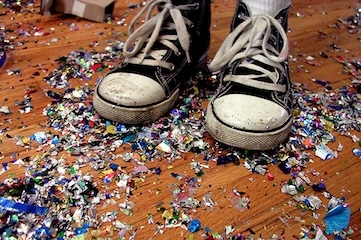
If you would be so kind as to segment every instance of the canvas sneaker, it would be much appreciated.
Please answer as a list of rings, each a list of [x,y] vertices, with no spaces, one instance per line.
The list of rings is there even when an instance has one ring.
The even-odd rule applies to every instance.
[[[288,40],[285,32],[287,28],[287,18],[289,8],[283,9],[275,16],[264,14],[250,15],[246,5],[241,0],[237,6],[234,18],[231,25],[231,32],[225,40],[209,66],[210,71],[217,72],[220,85],[208,106],[206,116],[206,128],[212,137],[220,142],[234,147],[251,150],[268,150],[276,147],[287,139],[290,132],[293,120],[292,115],[292,105],[291,86],[288,68]]]
[[[129,24],[129,37],[125,43],[123,52],[124,60],[113,70],[104,77],[97,86],[94,93],[93,102],[95,110],[103,117],[126,124],[142,124],[156,120],[170,111],[179,97],[180,88],[181,84],[189,80],[196,67],[206,63],[210,39],[210,0],[150,0]],[[145,22],[138,28],[134,30],[135,26],[145,14]]]

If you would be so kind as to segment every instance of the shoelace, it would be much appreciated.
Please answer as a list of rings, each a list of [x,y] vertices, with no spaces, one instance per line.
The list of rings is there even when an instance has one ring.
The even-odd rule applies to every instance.
[[[188,19],[182,16],[181,10],[194,10],[198,8],[198,4],[173,5],[171,0],[150,0],[143,8],[133,19],[129,26],[129,37],[125,43],[123,53],[126,58],[125,61],[131,63],[155,66],[159,66],[170,69],[175,68],[172,63],[161,61],[162,57],[166,54],[167,50],[153,50],[151,49],[156,41],[160,42],[169,48],[177,54],[181,54],[179,50],[171,41],[178,40],[187,57],[188,62],[190,62],[189,48],[190,42],[190,36],[187,30],[187,26],[192,24]],[[137,21],[147,10],[145,23],[134,31],[134,26]],[[168,34],[160,35],[162,29],[176,29],[176,35],[172,35]],[[164,7],[158,14],[151,18],[152,11],[158,6],[164,3]],[[171,21],[164,24],[165,19],[170,16],[173,20],[173,24]],[[145,58],[150,55],[153,59]]]
[[[288,40],[285,32],[281,24],[274,18],[269,15],[261,15],[251,16],[235,28],[228,36],[222,44],[219,50],[209,66],[210,71],[214,72],[220,70],[222,67],[239,59],[243,60],[238,66],[249,69],[253,72],[260,72],[260,74],[234,75],[227,75],[224,79],[225,82],[230,81],[266,90],[282,92],[286,92],[286,86],[278,84],[277,85],[278,75],[277,71],[270,71],[253,63],[255,60],[279,69],[283,72],[283,68],[280,63],[287,59],[288,55]],[[272,46],[268,42],[271,36],[271,27],[273,26],[278,30],[283,41],[284,42],[280,53]],[[274,83],[270,83],[256,80],[263,77],[267,77]]]

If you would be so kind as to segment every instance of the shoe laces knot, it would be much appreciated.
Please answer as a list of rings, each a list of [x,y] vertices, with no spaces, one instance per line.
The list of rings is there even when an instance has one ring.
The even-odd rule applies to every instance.
[[[282,92],[286,92],[286,86],[277,84],[279,77],[278,71],[271,71],[270,68],[274,68],[284,71],[283,67],[280,63],[286,60],[288,56],[288,49],[289,49],[287,36],[281,24],[272,16],[265,14],[260,14],[248,18],[236,27],[228,36],[222,44],[209,66],[210,71],[215,72],[221,69],[222,67],[239,60],[240,63],[238,67],[246,68],[250,70],[247,74],[234,75],[232,74],[225,76],[224,81],[231,81],[240,83],[246,85],[264,89]],[[281,50],[279,52],[271,43],[270,39],[273,37],[271,33],[273,26],[279,33],[283,45]],[[261,78],[266,78],[271,79],[272,83],[257,81]],[[270,66],[268,69],[254,63],[256,61]]]
[[[192,61],[191,60],[189,52],[190,44],[190,36],[187,29],[187,25],[193,24],[187,18],[183,17],[181,10],[195,10],[199,6],[196,4],[174,5],[171,0],[150,0],[143,8],[133,19],[129,26],[128,33],[129,31],[129,37],[125,43],[123,53],[126,58],[126,61],[141,64],[155,66],[160,66],[171,69],[173,64],[162,61],[160,60],[166,51],[158,50],[152,50],[153,45],[158,41],[178,54],[180,50],[170,41],[178,40],[183,50],[185,51],[188,62]],[[134,25],[146,11],[145,23],[134,31]],[[175,29],[177,35],[167,34],[159,35],[163,29],[171,30]],[[159,5],[160,12],[151,18],[152,12]],[[165,21],[169,16],[173,21],[168,21],[164,24]],[[155,60],[149,59],[144,59],[148,56],[150,56]]]

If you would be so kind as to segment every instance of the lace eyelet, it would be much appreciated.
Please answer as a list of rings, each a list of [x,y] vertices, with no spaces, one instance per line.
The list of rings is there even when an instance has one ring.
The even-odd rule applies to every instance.
[[[195,6],[196,10],[199,9],[199,3],[195,3]]]
[[[247,19],[247,16],[242,12],[243,13],[239,13],[237,16],[238,19],[245,20]]]
[[[176,52],[174,53],[178,56],[181,56],[182,53],[180,52]]]
[[[173,64],[171,64],[170,67],[170,69],[168,70],[173,71],[175,69],[175,65]]]

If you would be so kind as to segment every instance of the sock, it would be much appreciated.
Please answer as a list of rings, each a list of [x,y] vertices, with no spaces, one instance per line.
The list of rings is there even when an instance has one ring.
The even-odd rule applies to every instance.
[[[267,14],[272,16],[275,17],[281,10],[290,6],[292,0],[242,0],[247,6],[251,16],[254,15],[263,14]]]

